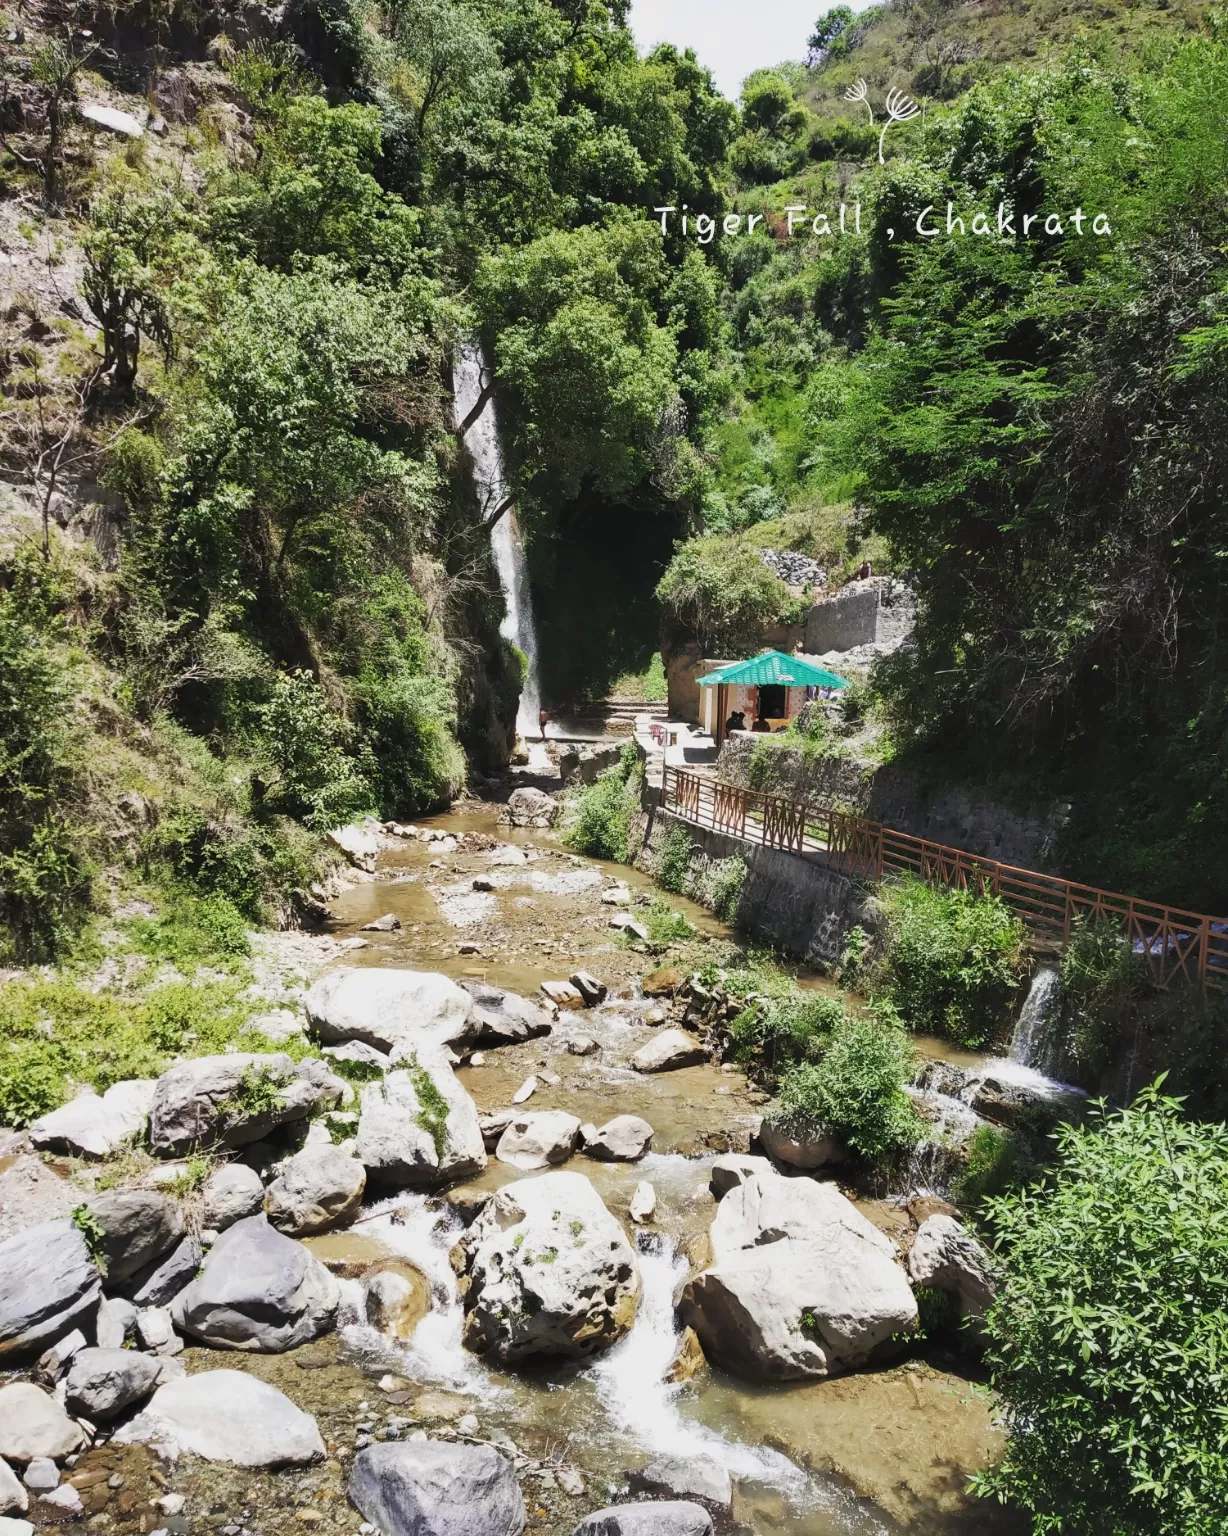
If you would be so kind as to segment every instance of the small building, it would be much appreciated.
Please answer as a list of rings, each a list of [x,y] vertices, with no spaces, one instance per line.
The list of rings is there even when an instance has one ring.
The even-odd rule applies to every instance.
[[[755,720],[764,720],[772,731],[784,729],[806,701],[815,697],[822,691],[844,688],[847,680],[808,661],[774,650],[746,660],[726,663],[699,679],[701,726],[719,744],[726,738],[726,723],[734,712],[744,712],[749,729]]]

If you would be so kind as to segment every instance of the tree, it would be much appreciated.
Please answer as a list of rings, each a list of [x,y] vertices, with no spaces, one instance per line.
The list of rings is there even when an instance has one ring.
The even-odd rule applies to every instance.
[[[1,134],[0,139],[20,163],[38,168],[42,184],[44,206],[49,210],[58,210],[61,195],[60,176],[66,111],[76,99],[77,77],[99,47],[93,43],[82,53],[76,52],[71,41],[52,37],[33,52],[30,65],[30,77],[45,92],[46,140],[41,154],[30,155],[18,150]]]
[[[840,57],[847,50],[846,33],[854,21],[854,13],[848,5],[840,5],[832,8],[819,18],[808,41],[808,63],[813,67],[829,58]]]
[[[83,240],[84,266],[82,293],[104,339],[102,370],[121,388],[130,388],[136,379],[142,336],[156,342],[169,357],[173,339],[166,297],[174,257],[183,254],[179,203],[166,192],[141,195],[124,187],[101,196],[91,208],[89,228]]]
[[[1228,1445],[1224,1425],[1228,1339],[1228,1127],[1184,1121],[1179,1101],[1159,1096],[1157,1083],[1124,1112],[1111,1113],[1101,1106],[1089,1126],[1061,1128],[1057,1167],[1046,1184],[987,1204],[1004,1281],[987,1319],[992,1379],[1011,1438],[1001,1463],[977,1480],[980,1492],[1015,1501],[1030,1513],[1036,1533],[1079,1532],[1091,1536],[1218,1536],[1228,1521]]]

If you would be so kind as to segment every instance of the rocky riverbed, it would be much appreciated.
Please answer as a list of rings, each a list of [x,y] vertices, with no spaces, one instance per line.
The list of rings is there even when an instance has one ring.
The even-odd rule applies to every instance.
[[[711,1060],[679,988],[693,966],[723,955],[731,936],[705,912],[673,897],[696,931],[672,948],[624,931],[652,898],[643,876],[562,852],[545,829],[499,826],[492,810],[467,810],[354,850],[362,877],[332,900],[332,934],[267,942],[264,970],[279,977],[287,1055],[189,1061],[103,1110],[8,1140],[0,1150],[6,1240],[0,1254],[0,1457],[0,1514],[36,1526],[70,1523],[112,1532],[408,1531],[411,1508],[432,1532],[587,1534],[595,1510],[653,1499],[601,1529],[699,1536],[709,1525],[814,1536],[1015,1530],[1011,1516],[967,1498],[966,1478],[999,1444],[970,1361],[929,1352],[902,1358],[893,1339],[916,1319],[913,1284],[968,1285],[939,1208],[857,1198],[754,1157],[761,1099],[740,1072]],[[113,1134],[134,1113],[156,1155],[82,1156],[81,1137]],[[181,1195],[165,1178],[201,1144],[225,1149],[204,1187]],[[298,1061],[299,1028],[324,1047],[321,1060]]]

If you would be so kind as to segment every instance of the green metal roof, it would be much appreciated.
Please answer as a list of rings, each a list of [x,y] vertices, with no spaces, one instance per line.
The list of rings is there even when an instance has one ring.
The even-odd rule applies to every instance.
[[[789,656],[778,651],[768,651],[750,659],[728,664],[698,681],[700,687],[727,684],[746,686],[763,686],[780,685],[788,687],[809,686],[838,688],[846,686],[846,679],[795,656]]]

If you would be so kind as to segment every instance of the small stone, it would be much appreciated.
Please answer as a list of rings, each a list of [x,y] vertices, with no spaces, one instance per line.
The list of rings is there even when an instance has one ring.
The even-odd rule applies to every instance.
[[[578,1056],[586,1056],[595,1053],[598,1049],[597,1041],[590,1036],[580,1035],[567,1041],[566,1046],[569,1053]]]
[[[642,990],[645,996],[650,997],[670,996],[680,988],[685,980],[683,972],[676,967],[667,967],[658,970],[645,977],[642,983]]]
[[[495,886],[493,881],[488,877],[480,876],[473,879],[472,884],[472,889],[476,892],[491,892],[495,890]]]
[[[183,1340],[175,1333],[170,1310],[164,1307],[152,1307],[139,1310],[136,1320],[136,1332],[143,1348],[154,1354],[163,1355],[179,1354],[183,1347]]]
[[[555,1469],[555,1476],[558,1486],[567,1494],[572,1497],[582,1497],[585,1492],[585,1483],[579,1471],[574,1468],[565,1466]]]
[[[466,1414],[457,1422],[457,1431],[460,1435],[471,1438],[477,1435],[479,1431],[479,1420],[475,1414]]]
[[[30,1461],[23,1478],[26,1487],[32,1492],[39,1494],[49,1492],[58,1486],[60,1481],[59,1471],[53,1459],[38,1456]]]
[[[554,1072],[542,1069],[537,1075],[540,1082],[551,1087],[557,1087],[561,1085],[562,1080],[560,1075]]]
[[[481,953],[480,947],[476,942],[468,941],[458,945],[458,954],[463,955],[476,955]]]
[[[526,1102],[534,1093],[538,1085],[538,1080],[536,1076],[530,1076],[521,1085],[512,1096],[512,1104],[520,1104]]]
[[[570,985],[578,991],[587,1007],[592,1007],[601,1003],[608,994],[608,986],[584,970],[578,970],[569,977]]]
[[[180,1514],[186,1505],[186,1497],[179,1493],[168,1493],[155,1501],[156,1505],[166,1516],[176,1516]]]
[[[638,1224],[646,1224],[652,1220],[656,1209],[656,1196],[654,1187],[649,1181],[641,1181],[636,1187],[629,1204],[629,1213],[632,1221]]]
[[[339,941],[338,948],[343,951],[350,952],[362,949],[370,946],[370,941],[357,936],[355,936]]]
[[[394,913],[387,913],[379,918],[362,926],[360,931],[392,932],[401,930],[402,925],[400,920]]]
[[[568,1010],[580,1010],[586,1006],[582,993],[569,981],[546,981],[541,984],[540,990],[547,999],[561,1009]]]
[[[479,1067],[485,1065],[485,1054],[482,1052],[474,1052],[469,1059],[469,1065]]]
[[[65,1483],[49,1492],[39,1495],[39,1502],[68,1512],[73,1515],[83,1514],[83,1506],[78,1490],[69,1483]]]

